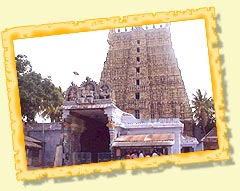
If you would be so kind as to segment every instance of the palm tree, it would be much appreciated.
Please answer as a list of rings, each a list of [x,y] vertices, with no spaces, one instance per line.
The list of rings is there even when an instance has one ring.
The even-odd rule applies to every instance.
[[[204,96],[201,91],[201,90],[197,89],[196,94],[193,94],[192,106],[193,112],[193,119],[195,122],[196,126],[200,128],[204,136],[207,132],[207,126],[211,124],[212,127],[214,123],[215,124],[214,110],[214,106],[212,97],[207,97],[207,93],[205,91]]]
[[[47,106],[41,114],[41,115],[43,118],[48,117],[50,119],[51,123],[56,122],[57,122],[61,121],[62,113],[61,109],[61,105],[53,105],[51,104]]]

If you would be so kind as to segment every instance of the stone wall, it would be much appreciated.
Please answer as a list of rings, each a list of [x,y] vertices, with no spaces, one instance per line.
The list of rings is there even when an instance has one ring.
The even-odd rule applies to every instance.
[[[61,135],[62,127],[61,123],[37,123],[35,124],[30,125],[32,126],[25,127],[24,132],[25,130],[25,134],[42,141],[45,143],[45,147],[43,151],[44,160],[43,161],[43,166],[48,166],[52,167],[53,166],[56,148],[57,145],[60,144]]]

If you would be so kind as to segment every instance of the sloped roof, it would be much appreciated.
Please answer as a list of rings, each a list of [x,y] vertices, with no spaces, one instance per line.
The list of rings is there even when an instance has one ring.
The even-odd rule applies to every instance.
[[[169,145],[173,145],[174,143],[174,134],[144,134],[139,135],[123,135],[117,138],[114,142],[112,146],[114,147],[135,146],[152,146]]]
[[[24,138],[25,142],[25,146],[27,147],[38,148],[42,148],[42,146],[40,144],[43,142],[35,138],[25,135]]]
[[[211,129],[201,140],[203,142],[213,142],[218,140],[217,133],[217,131],[215,127]]]
[[[35,138],[25,135],[24,138],[24,140],[30,142],[40,143],[43,142]]]
[[[43,148],[41,146],[33,142],[25,141],[25,145],[26,147],[39,148]]]

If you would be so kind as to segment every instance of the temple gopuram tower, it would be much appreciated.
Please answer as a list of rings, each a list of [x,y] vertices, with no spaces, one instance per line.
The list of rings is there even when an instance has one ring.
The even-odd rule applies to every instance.
[[[137,118],[180,118],[186,125],[186,121],[191,121],[192,115],[189,101],[181,75],[172,45],[170,30],[170,23],[157,27],[154,26],[149,29],[145,29],[141,26],[133,27],[131,31],[126,30],[123,32],[119,30],[110,30],[108,37],[109,49],[101,76],[100,82],[106,82],[111,86],[115,93],[116,105],[122,110],[132,114]],[[190,135],[193,133],[186,133]]]

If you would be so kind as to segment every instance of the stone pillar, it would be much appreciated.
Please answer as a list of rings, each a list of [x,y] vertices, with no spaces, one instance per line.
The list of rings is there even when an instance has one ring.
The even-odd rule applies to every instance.
[[[168,147],[168,155],[171,154],[173,154],[173,146],[169,146],[171,147]]]
[[[194,145],[193,147],[192,145],[193,151],[194,152],[196,152],[197,148],[196,150],[196,145]]]
[[[63,149],[62,145],[57,145],[56,150],[54,163],[54,167],[58,167],[62,166],[63,153]]]
[[[68,113],[68,110],[65,110],[65,112],[63,112],[64,122],[65,122],[65,126],[71,130],[70,142],[71,142],[71,150],[70,148],[68,152],[70,159],[70,161],[68,161],[74,165],[79,163],[78,153],[81,152],[81,148],[80,141],[81,135],[86,129],[85,123],[83,120]]]
[[[181,132],[177,131],[175,132],[174,133],[174,141],[173,150],[173,154],[177,154],[181,153],[181,150],[180,145],[181,147],[180,142],[180,133]]]
[[[69,114],[70,116],[70,110],[63,110],[62,119],[68,118],[67,117]]]
[[[108,107],[104,109],[104,114],[106,114],[108,118],[108,122],[106,126],[107,126],[109,130],[110,140],[109,148],[111,152],[111,153],[113,157],[112,145],[114,141],[117,136],[115,126],[118,127],[121,123],[121,118],[123,113],[124,112],[119,109],[112,105],[113,106]]]
[[[77,164],[78,162],[78,160],[77,153],[80,152],[80,135],[81,137],[80,133],[73,131],[72,134],[71,138],[72,136],[72,161],[73,165]]]
[[[113,154],[112,149],[112,145],[114,141],[115,135],[115,128],[114,130],[115,126],[115,125],[110,116],[108,119],[108,122],[106,126],[108,127],[109,131],[110,138],[109,149],[111,153],[112,156]]]
[[[39,165],[42,166],[43,166],[43,148],[39,150]]]
[[[115,134],[114,133],[114,129],[113,128],[109,128],[110,142],[110,149],[111,151],[112,143],[113,143]]]

